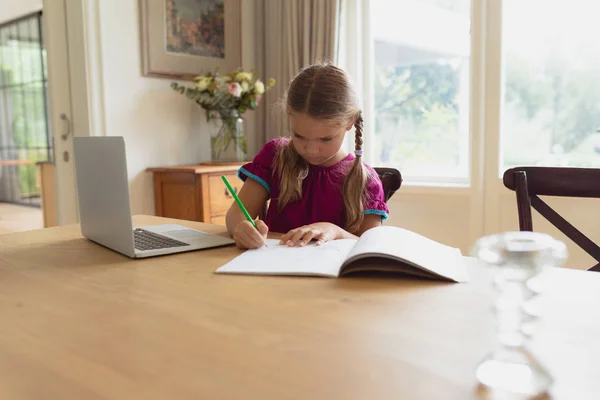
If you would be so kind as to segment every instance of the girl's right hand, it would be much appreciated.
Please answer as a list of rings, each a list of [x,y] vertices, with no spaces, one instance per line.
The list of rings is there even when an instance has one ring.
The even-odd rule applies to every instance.
[[[258,230],[247,220],[238,224],[233,233],[233,238],[240,249],[254,249],[259,248],[265,245],[268,231],[268,228],[262,220],[255,221]]]

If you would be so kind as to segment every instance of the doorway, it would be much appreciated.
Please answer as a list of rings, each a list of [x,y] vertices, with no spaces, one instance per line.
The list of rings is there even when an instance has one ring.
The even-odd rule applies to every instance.
[[[43,39],[43,18],[41,11],[0,24],[0,233],[43,228],[43,221],[41,207],[41,186],[38,163],[51,162],[53,153],[51,136],[49,131],[48,110],[46,52]]]

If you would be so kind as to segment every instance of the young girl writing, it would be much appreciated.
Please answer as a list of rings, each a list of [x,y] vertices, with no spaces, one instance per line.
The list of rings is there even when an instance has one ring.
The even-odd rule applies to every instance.
[[[291,139],[280,138],[269,141],[251,162],[240,168],[238,175],[244,182],[238,196],[253,219],[257,217],[270,197],[270,204],[264,221],[256,221],[257,229],[248,221],[234,202],[226,216],[226,227],[240,248],[256,248],[264,246],[268,230],[284,234],[280,243],[292,246],[302,246],[315,239],[318,245],[326,241],[345,238],[355,238],[369,229],[381,225],[381,221],[387,218],[389,210],[385,202],[382,184],[374,170],[362,162],[363,150],[363,118],[357,96],[348,76],[344,71],[332,65],[313,65],[304,69],[292,80],[284,98],[284,102],[289,121]],[[345,134],[355,126],[355,154],[346,154],[342,147]]]

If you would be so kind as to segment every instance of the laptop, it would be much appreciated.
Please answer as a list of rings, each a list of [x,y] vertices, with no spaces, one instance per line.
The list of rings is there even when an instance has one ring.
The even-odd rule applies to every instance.
[[[107,136],[105,137],[73,137],[74,161],[82,236],[96,243],[132,258],[142,258],[231,245],[235,243],[231,238],[199,231],[176,224],[166,224],[133,228],[130,203],[125,145],[123,137]]]

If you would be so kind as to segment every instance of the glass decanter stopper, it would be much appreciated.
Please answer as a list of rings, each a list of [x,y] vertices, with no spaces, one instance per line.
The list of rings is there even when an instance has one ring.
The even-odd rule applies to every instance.
[[[552,377],[536,359],[527,348],[526,343],[532,336],[531,324],[540,315],[540,310],[533,300],[544,287],[531,280],[546,268],[562,266],[567,257],[566,245],[546,234],[531,232],[508,232],[482,237],[473,246],[472,254],[484,262],[494,267],[494,286],[497,290],[498,296],[493,306],[496,322],[497,346],[482,361],[477,368],[476,375],[479,382],[489,391],[504,397],[511,395],[533,397],[543,394],[548,390],[553,381]]]

